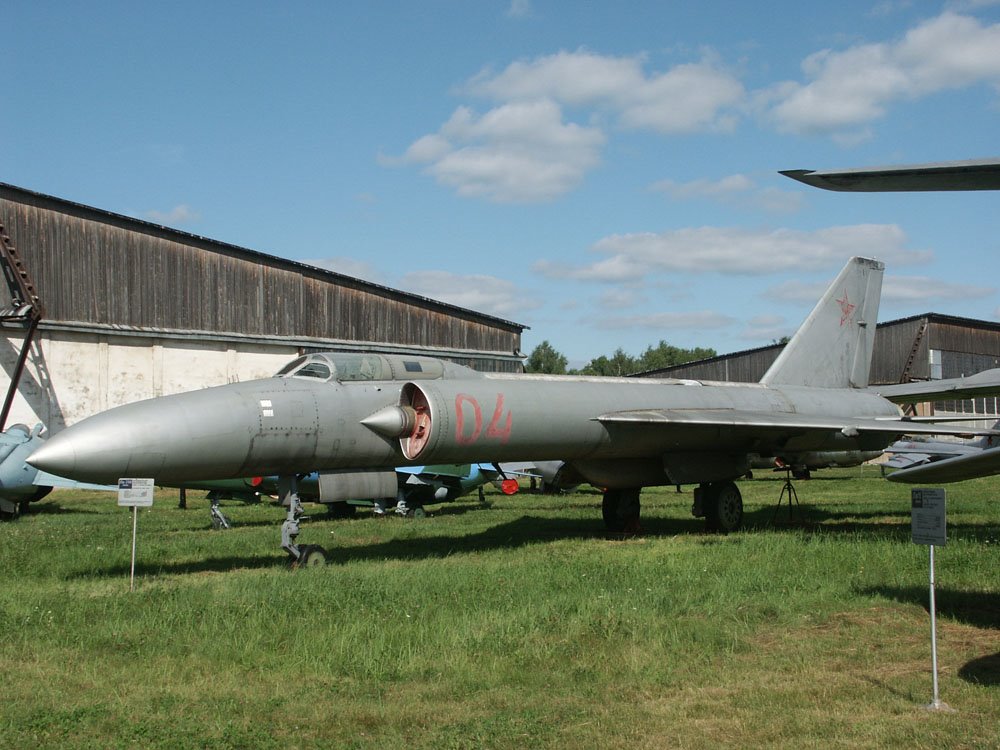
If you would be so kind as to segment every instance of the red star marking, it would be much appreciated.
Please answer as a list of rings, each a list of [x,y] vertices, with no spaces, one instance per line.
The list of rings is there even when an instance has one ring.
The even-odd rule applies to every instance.
[[[846,289],[843,298],[835,301],[841,306],[841,316],[840,323],[841,327],[848,321],[849,321],[856,305],[850,303]]]

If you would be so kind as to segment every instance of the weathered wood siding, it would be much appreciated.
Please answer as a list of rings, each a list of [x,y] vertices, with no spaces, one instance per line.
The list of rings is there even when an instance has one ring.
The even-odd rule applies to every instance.
[[[360,342],[469,351],[479,355],[476,361],[481,369],[519,370],[521,325],[290,261],[0,184],[0,216],[31,275],[50,320],[125,327],[130,329],[205,332],[246,336],[272,336]]]
[[[927,319],[922,317],[881,324],[877,327],[876,332],[870,378],[871,384],[893,384],[913,380],[929,379],[929,366],[928,337],[926,333],[918,339],[919,334]],[[912,351],[914,354],[908,368],[906,367]]]
[[[879,323],[876,331],[870,380],[871,385],[931,379],[930,350],[941,351],[942,372],[935,377],[957,377],[1000,366],[1000,324],[931,313],[926,315]],[[684,364],[651,373],[645,373],[646,377],[668,377],[737,382],[758,382],[784,346],[774,345]]]

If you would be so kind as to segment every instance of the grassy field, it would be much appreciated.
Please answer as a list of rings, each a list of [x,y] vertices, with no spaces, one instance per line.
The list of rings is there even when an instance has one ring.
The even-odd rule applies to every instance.
[[[7,579],[0,595],[1,747],[396,748],[933,747],[1000,748],[1000,478],[949,485],[949,543],[937,552],[940,695],[955,713],[924,711],[931,698],[927,548],[910,543],[909,488],[886,483],[870,468],[820,472],[813,481],[797,483],[803,522],[771,523],[782,480],[774,475],[741,482],[749,529],[729,536],[706,535],[688,512],[692,495],[667,488],[643,491],[644,536],[625,540],[604,534],[599,494],[589,489],[563,496],[489,494],[491,509],[470,500],[433,508],[428,519],[327,519],[316,505],[298,541],[325,545],[331,565],[292,572],[278,546],[281,508],[226,504],[234,529],[212,531],[205,500],[189,495],[188,510],[178,510],[175,492],[160,492],[154,508],[140,511],[136,591],[129,594],[131,515],[106,494],[57,491],[20,519],[0,526],[0,559]]]

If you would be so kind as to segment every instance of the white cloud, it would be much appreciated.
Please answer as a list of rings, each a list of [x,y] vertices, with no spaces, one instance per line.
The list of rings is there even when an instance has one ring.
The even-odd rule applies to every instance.
[[[606,140],[599,129],[563,122],[561,110],[553,101],[538,100],[502,105],[480,116],[467,107],[459,107],[437,133],[422,137],[411,145],[403,158],[405,162],[422,164],[441,183],[454,188],[460,195],[479,197],[502,203],[539,202],[550,200],[576,187],[599,161],[599,150]]]
[[[635,329],[639,328],[661,330],[679,329],[684,330],[705,330],[722,328],[737,322],[735,318],[711,311],[696,311],[692,312],[665,312],[631,316],[615,316],[603,317],[595,322],[596,327],[603,330]]]
[[[509,280],[487,275],[465,275],[442,271],[414,271],[404,275],[399,283],[399,287],[412,293],[475,311],[506,318],[519,315],[525,311],[541,307],[541,302],[530,297]]]
[[[987,297],[996,293],[997,288],[976,285],[948,282],[928,277],[917,277],[886,276],[883,286],[883,299],[895,302],[920,303],[932,301],[946,301],[972,299]]]
[[[513,18],[526,18],[531,16],[533,12],[531,0],[512,0],[507,11],[507,16]]]
[[[646,302],[646,296],[632,286],[622,286],[604,290],[599,297],[599,305],[601,309],[608,310],[625,310]]]
[[[192,223],[200,220],[200,214],[192,209],[188,204],[180,204],[165,212],[154,210],[150,210],[145,213],[145,217],[149,220],[156,223],[164,225],[174,226]]]
[[[881,300],[899,303],[915,303],[947,301],[981,298],[996,294],[997,288],[949,282],[924,276],[905,276],[885,275],[883,283]],[[806,283],[794,281],[790,281],[770,287],[763,295],[769,299],[802,303],[814,303],[824,293],[827,282]]]
[[[822,50],[806,58],[802,65],[808,83],[785,82],[772,88],[769,94],[779,101],[770,114],[781,130],[798,133],[832,133],[846,130],[863,132],[864,126],[884,116],[890,104],[901,99],[914,99],[945,90],[983,83],[1000,84],[1000,24],[985,26],[976,19],[948,11],[909,30],[902,39],[894,42],[860,44],[842,51]]]
[[[532,60],[514,62],[496,76],[487,70],[474,77],[466,86],[468,92],[502,101],[549,99],[571,107],[594,107],[617,115],[621,127],[651,129],[665,134],[686,133],[707,130],[729,130],[733,127],[736,109],[743,103],[745,91],[738,78],[724,68],[714,55],[706,54],[700,62],[677,65],[665,72],[646,75],[643,56],[622,57],[606,56],[581,50],[574,52],[564,51]]]
[[[669,179],[659,181],[651,186],[652,190],[664,193],[676,200],[705,199],[717,201],[724,204],[779,214],[793,213],[800,209],[804,200],[801,193],[785,191],[774,188],[761,188],[747,175],[735,174],[714,181],[705,179],[700,179],[685,183],[679,183]]]
[[[462,94],[493,99],[498,105],[481,115],[466,105],[460,106],[440,128],[413,141],[402,157],[378,156],[382,165],[419,164],[442,184],[455,189],[461,195],[508,203],[531,203],[549,201],[577,187],[598,164],[607,136],[599,123],[610,117],[623,129],[649,129],[665,134],[732,130],[746,94],[740,81],[708,53],[700,62],[675,66],[666,72],[646,74],[643,57],[613,57],[580,51],[565,52],[513,63],[499,73],[483,70],[464,85]],[[581,109],[581,122],[570,122],[563,109]]]
[[[535,271],[549,277],[608,282],[634,282],[658,274],[711,272],[729,274],[763,275],[781,271],[814,271],[838,266],[854,255],[871,255],[897,266],[925,262],[931,258],[930,252],[907,249],[905,233],[897,225],[866,225],[832,227],[811,231],[784,229],[773,230],[707,227],[682,229],[659,233],[635,233],[609,236],[598,241],[591,250],[607,257],[588,265],[577,267],[555,264],[543,260],[533,265]]]
[[[762,315],[754,317],[747,321],[747,325],[740,334],[741,339],[752,341],[779,341],[782,337],[794,335],[795,327],[791,325],[781,316],[767,315]]]

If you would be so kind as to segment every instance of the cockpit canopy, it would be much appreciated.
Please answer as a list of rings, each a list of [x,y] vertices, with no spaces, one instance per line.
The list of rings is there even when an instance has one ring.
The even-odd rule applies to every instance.
[[[373,354],[358,354],[334,352],[320,352],[303,355],[288,363],[277,373],[275,377],[288,377],[311,378],[327,381],[343,382],[438,379],[444,376],[445,363],[434,358]]]

